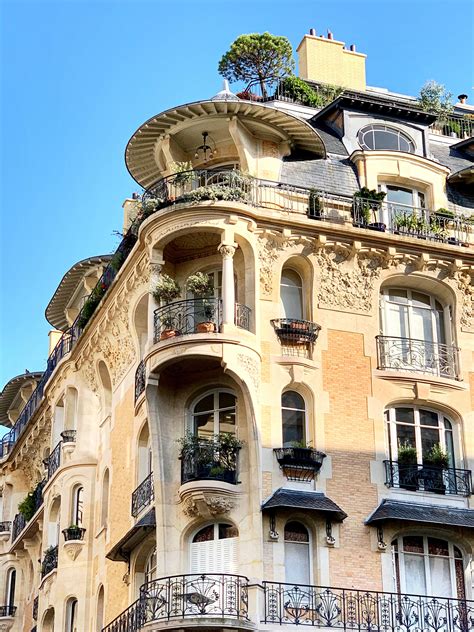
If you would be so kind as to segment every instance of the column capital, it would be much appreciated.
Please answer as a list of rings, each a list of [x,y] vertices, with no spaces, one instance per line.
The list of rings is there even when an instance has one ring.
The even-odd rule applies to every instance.
[[[233,258],[233,257],[238,246],[237,244],[233,243],[234,244],[229,244],[221,243],[218,247],[219,252],[223,258]]]

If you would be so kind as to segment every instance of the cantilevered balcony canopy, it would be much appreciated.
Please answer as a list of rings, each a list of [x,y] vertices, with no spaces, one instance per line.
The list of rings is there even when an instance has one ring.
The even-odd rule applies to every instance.
[[[322,493],[313,491],[304,491],[282,488],[278,488],[262,505],[262,511],[267,511],[279,509],[298,509],[320,513],[327,518],[341,523],[348,515],[333,501]]]
[[[414,522],[425,523],[448,526],[456,526],[465,528],[474,529],[474,510],[449,506],[440,506],[414,503],[388,499],[384,499],[366,520],[364,524],[371,525],[380,525],[387,521],[393,520],[407,522]]]
[[[317,131],[305,121],[285,111],[280,110],[273,106],[238,99],[230,101],[201,101],[183,105],[166,111],[148,120],[132,136],[126,148],[125,157],[127,167],[132,177],[146,189],[161,178],[165,169],[163,154],[168,161],[179,160],[189,160],[189,152],[202,142],[202,132],[207,131],[218,142],[220,133],[225,129],[227,138],[232,142],[229,131],[229,121],[237,119],[249,136],[288,144],[290,148],[301,149],[322,157],[326,155],[324,144]],[[175,143],[175,155],[180,157],[171,158],[172,148],[170,143]]]
[[[65,273],[47,307],[45,311],[46,318],[53,327],[61,331],[65,331],[69,326],[66,314],[66,309],[71,300],[74,296],[79,286],[86,277],[100,271],[109,262],[112,257],[111,255],[101,255],[87,258],[76,263]],[[97,280],[94,276],[94,282],[90,289],[90,291]]]
[[[7,382],[0,394],[0,424],[11,428],[12,423],[8,416],[8,411],[12,405],[20,390],[23,386],[29,383],[34,384],[40,379],[43,374],[42,372],[25,372],[25,373],[14,377]],[[19,407],[20,410],[24,407],[24,401]]]

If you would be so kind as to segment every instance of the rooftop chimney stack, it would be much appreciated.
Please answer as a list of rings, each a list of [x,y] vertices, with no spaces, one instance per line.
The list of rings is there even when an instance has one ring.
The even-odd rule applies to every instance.
[[[334,39],[333,33],[328,30],[327,37],[316,35],[315,29],[311,27],[309,35],[305,35],[297,48],[299,76],[303,79],[311,81],[342,86],[351,89],[364,91],[366,87],[366,80],[365,65],[366,55],[355,51],[356,47],[352,44],[349,50],[345,49],[345,43]]]
[[[466,94],[461,94],[457,97],[460,104],[465,105],[468,98],[468,95]]]

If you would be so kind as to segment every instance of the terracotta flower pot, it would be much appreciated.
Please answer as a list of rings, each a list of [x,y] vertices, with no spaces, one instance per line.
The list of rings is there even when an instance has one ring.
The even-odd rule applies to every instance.
[[[171,329],[165,329],[160,335],[160,340],[166,340],[170,338],[172,338],[176,336],[176,331]]]
[[[197,324],[196,328],[198,333],[214,333],[215,331],[215,324],[212,322],[202,322]]]

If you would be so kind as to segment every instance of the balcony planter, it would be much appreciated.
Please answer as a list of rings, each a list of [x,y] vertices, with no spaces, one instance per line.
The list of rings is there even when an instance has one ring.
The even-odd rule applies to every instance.
[[[314,322],[295,319],[274,319],[270,322],[274,328],[277,335],[281,342],[287,345],[306,345],[316,341],[320,328],[321,327]]]
[[[446,488],[444,481],[444,470],[449,468],[449,459],[448,455],[439,444],[435,444],[427,454],[423,458],[423,466],[422,476],[424,483],[424,487],[425,491],[429,491],[440,494],[445,494]]]
[[[83,541],[86,529],[75,525],[71,525],[71,526],[67,528],[62,531],[64,538],[66,542],[71,541]]]
[[[216,329],[215,323],[211,322],[212,321],[209,321],[205,322],[197,323],[196,328],[197,333],[215,333],[215,329]]]
[[[400,445],[398,449],[398,464],[399,486],[403,488],[411,491],[415,491],[419,488],[418,481],[419,472],[417,462],[417,455],[416,448],[411,446],[407,442],[403,445]]]
[[[274,449],[275,455],[281,469],[288,480],[301,481],[312,481],[321,468],[324,459],[326,454],[311,448],[302,446],[294,446]]]
[[[386,230],[386,224],[381,222],[373,222],[375,223],[370,223],[368,226],[369,229],[374,230],[381,232],[385,232]]]
[[[215,436],[213,441],[205,440],[193,435],[189,435],[180,440],[181,448],[180,458],[181,462],[181,484],[195,480],[217,480],[233,484],[237,484],[238,455],[243,443],[230,433],[222,433]]]

